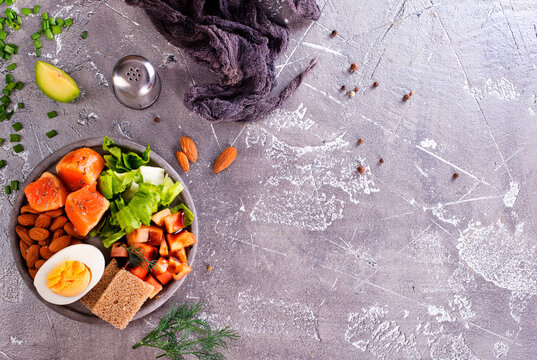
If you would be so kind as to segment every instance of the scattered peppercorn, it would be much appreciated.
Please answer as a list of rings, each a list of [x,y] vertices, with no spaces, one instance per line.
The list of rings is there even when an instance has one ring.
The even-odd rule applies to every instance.
[[[342,85],[340,89],[342,90],[340,91],[345,91],[346,90],[346,86],[344,85]]]
[[[213,268],[212,267],[211,265],[207,265],[207,271],[210,272],[211,272]]]
[[[355,86],[354,91],[357,92],[359,91],[359,87],[357,86]]]
[[[405,94],[403,97],[403,101],[405,101],[405,102],[409,100],[410,96],[409,94]]]
[[[410,91],[409,96],[411,96],[415,93],[413,91]]]
[[[384,163],[384,159],[382,158],[380,158],[379,161],[380,164],[383,164]]]
[[[158,123],[162,120],[158,117],[155,117],[154,120],[154,121]]]
[[[460,176],[459,173],[454,173],[452,177],[454,179],[456,179]]]
[[[359,138],[357,142],[359,146],[360,145],[363,144],[364,140],[361,138]]]
[[[374,86],[375,88],[379,86],[379,83],[375,81],[373,84],[373,88]]]
[[[348,92],[349,97],[354,97],[356,95],[355,91],[352,91],[352,90]]]
[[[332,38],[333,37],[336,37],[338,34],[337,30],[333,30],[331,33]]]
[[[349,70],[350,72],[354,72],[354,71],[358,70],[358,65],[356,63],[352,63],[350,66]]]
[[[361,166],[358,166],[357,170],[359,174],[364,174],[366,170],[364,166],[360,165]]]

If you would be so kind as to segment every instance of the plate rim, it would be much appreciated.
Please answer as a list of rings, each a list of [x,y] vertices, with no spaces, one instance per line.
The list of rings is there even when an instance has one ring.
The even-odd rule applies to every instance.
[[[68,153],[82,147],[96,147],[102,145],[103,137],[92,137],[79,140],[65,145],[51,153],[39,162],[28,175],[20,187],[10,212],[9,231],[9,237],[12,255],[17,269],[26,285],[38,300],[54,311],[66,317],[80,322],[100,324],[106,324],[106,322],[94,315],[84,314],[61,305],[52,304],[42,299],[33,285],[33,280],[27,271],[20,251],[19,244],[15,229],[18,224],[17,218],[25,198],[24,190],[28,184],[36,180],[42,173],[46,171]],[[174,181],[180,181],[184,188],[181,194],[184,202],[194,215],[194,220],[191,226],[191,232],[198,238],[198,243],[194,244],[188,253],[188,264],[193,267],[199,241],[199,230],[196,210],[193,199],[184,181],[172,166],[152,149],[150,159],[154,163],[163,168]],[[141,308],[135,315],[131,322],[141,318],[151,313],[167,302],[176,292],[188,276],[175,282],[167,288],[165,293],[158,298],[152,299],[149,305]],[[147,147],[123,137],[112,137],[115,145],[124,149],[136,151],[140,153]]]

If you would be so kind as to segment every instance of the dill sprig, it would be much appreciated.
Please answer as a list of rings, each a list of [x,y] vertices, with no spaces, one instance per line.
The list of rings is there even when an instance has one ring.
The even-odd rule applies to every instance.
[[[131,267],[136,267],[142,265],[146,270],[150,271],[155,265],[157,261],[156,259],[150,261],[145,257],[145,253],[139,248],[132,247],[128,247],[124,245],[121,245],[127,249],[129,258],[128,263]]]
[[[138,343],[131,348],[135,349],[144,346],[160,349],[164,352],[155,358],[160,358],[166,356],[174,360],[183,360],[185,355],[195,356],[200,360],[220,360],[225,359],[224,355],[218,351],[219,348],[223,349],[227,349],[227,341],[231,341],[236,340],[239,336],[237,332],[227,327],[219,329],[213,330],[207,322],[196,317],[202,306],[198,303],[191,306],[185,304],[181,305],[174,305],[166,316],[163,317],[158,325]]]

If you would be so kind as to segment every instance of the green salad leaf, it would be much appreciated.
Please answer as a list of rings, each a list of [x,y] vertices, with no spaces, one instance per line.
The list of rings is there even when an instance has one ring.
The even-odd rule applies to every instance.
[[[140,155],[131,151],[124,153],[122,151],[119,147],[113,146],[114,142],[106,136],[103,140],[103,150],[108,152],[111,154],[103,156],[107,167],[112,170],[120,173],[138,169],[139,167],[148,163],[150,158],[150,144],[148,143],[144,152]]]
[[[184,226],[188,226],[192,224],[194,218],[194,214],[187,208],[185,204],[181,203],[171,209],[172,214],[178,212],[182,210],[184,211]]]

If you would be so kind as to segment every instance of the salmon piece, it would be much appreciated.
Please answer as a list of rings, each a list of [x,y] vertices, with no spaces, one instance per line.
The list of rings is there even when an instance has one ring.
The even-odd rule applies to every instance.
[[[99,222],[109,207],[109,201],[101,194],[96,189],[96,184],[88,185],[77,191],[70,193],[67,197],[65,204],[65,208],[66,214],[76,231],[81,236],[86,236]]]
[[[74,191],[78,190],[84,187],[84,186],[94,184],[97,180],[105,165],[103,157],[95,151],[89,148],[80,148],[69,153],[60,160],[56,166],[56,172],[68,188],[69,190]]]
[[[30,207],[38,212],[43,212],[60,208],[64,206],[69,192],[67,190],[58,177],[49,172],[44,172],[38,180],[29,184],[24,191]]]

